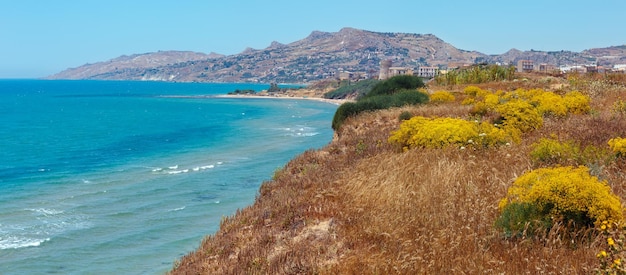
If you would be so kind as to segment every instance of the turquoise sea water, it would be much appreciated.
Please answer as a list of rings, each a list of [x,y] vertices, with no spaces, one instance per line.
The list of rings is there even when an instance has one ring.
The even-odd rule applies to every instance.
[[[337,106],[308,100],[253,99],[214,98],[209,95],[225,94],[236,89],[266,89],[269,85],[94,81],[0,80],[0,274],[160,274],[170,269],[174,260],[195,249],[205,235],[214,233],[218,229],[220,219],[253,202],[261,183],[271,178],[274,171],[296,155],[308,149],[322,147],[332,139],[330,122]]]

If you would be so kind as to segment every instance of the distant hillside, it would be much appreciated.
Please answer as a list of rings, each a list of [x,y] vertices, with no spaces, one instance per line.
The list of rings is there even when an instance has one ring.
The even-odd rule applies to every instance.
[[[50,79],[116,79],[109,76],[113,75],[123,75],[123,72],[130,70],[148,69],[166,66],[170,66],[184,62],[199,60],[205,60],[213,58],[218,58],[224,56],[214,53],[208,54],[186,51],[159,51],[159,52],[140,54],[136,54],[128,56],[124,55],[108,61],[91,64],[86,64],[76,68],[71,68],[48,77]],[[168,80],[166,77],[161,80]],[[125,78],[116,78],[120,80]]]
[[[580,53],[566,51],[550,52],[512,50],[501,55],[488,55],[474,51],[461,50],[431,34],[382,33],[343,27],[339,32],[327,32],[313,31],[307,38],[287,44],[272,42],[266,49],[253,49],[249,48],[238,54],[226,56],[213,53],[209,55],[187,52],[161,52],[119,57],[111,60],[70,69],[48,77],[50,79],[98,79],[121,80],[149,80],[215,82],[305,83],[333,77],[340,71],[362,72],[375,77],[378,73],[380,60],[393,60],[393,66],[406,66],[416,68],[422,66],[438,66],[445,69],[449,64],[470,64],[483,62],[511,64],[521,59],[530,59],[540,63],[548,63],[558,66],[562,65],[598,63],[604,65],[626,63],[626,46],[587,50]]]

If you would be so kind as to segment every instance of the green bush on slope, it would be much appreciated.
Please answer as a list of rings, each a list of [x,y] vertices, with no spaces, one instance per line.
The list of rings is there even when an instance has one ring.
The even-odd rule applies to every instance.
[[[406,105],[411,105],[420,104],[428,102],[429,98],[427,94],[417,90],[425,85],[420,78],[413,76],[403,75],[393,77],[387,80],[380,82],[373,87],[371,91],[364,96],[360,98],[355,102],[344,103],[338,108],[333,118],[332,125],[333,130],[337,130],[348,117],[354,116],[362,112],[391,108],[392,107],[400,107]]]

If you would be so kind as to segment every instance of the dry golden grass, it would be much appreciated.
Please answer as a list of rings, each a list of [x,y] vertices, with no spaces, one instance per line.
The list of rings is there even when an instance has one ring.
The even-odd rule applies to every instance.
[[[406,110],[414,115],[466,117],[470,108],[458,105],[462,98],[453,103],[400,108],[364,114],[347,120],[332,142],[323,149],[308,151],[294,159],[275,175],[275,180],[264,183],[254,204],[223,220],[219,231],[203,241],[199,249],[178,261],[172,274],[498,274],[590,274],[599,263],[595,256],[600,249],[602,240],[598,238],[576,239],[562,235],[558,225],[547,235],[507,240],[493,225],[498,213],[497,205],[515,178],[536,166],[529,158],[532,144],[541,138],[555,134],[563,138],[573,139],[584,145],[605,146],[610,137],[626,136],[626,118],[611,115],[609,102],[626,98],[626,89],[617,89],[604,95],[595,95],[592,115],[568,117],[564,119],[546,118],[543,128],[525,135],[521,144],[483,150],[433,149],[419,149],[402,152],[387,142],[390,132],[399,126],[398,115]],[[598,163],[594,169],[603,179],[607,179],[616,194],[626,201],[626,160]],[[504,84],[492,83],[481,87],[487,89],[501,89]],[[551,80],[544,85],[553,85],[556,81]],[[527,83],[542,83],[539,79]]]

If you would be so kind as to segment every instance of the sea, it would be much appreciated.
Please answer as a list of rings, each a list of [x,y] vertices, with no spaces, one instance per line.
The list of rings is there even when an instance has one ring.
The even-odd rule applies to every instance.
[[[218,96],[236,90],[250,89],[259,91],[270,87],[263,84],[227,84],[118,81],[0,80],[0,274],[163,274],[172,268],[175,261],[198,247],[205,236],[216,232],[222,219],[253,203],[261,184],[272,178],[274,172],[300,153],[325,146],[332,138],[331,120],[337,105],[304,99],[281,99],[227,98]]]

